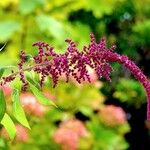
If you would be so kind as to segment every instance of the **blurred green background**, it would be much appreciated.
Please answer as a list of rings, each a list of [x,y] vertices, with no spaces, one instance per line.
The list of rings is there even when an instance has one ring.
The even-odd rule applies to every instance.
[[[27,149],[36,150],[57,150],[61,149],[70,150],[127,150],[143,150],[150,149],[150,140],[149,131],[150,125],[145,121],[146,117],[146,98],[145,93],[141,85],[131,76],[130,72],[123,67],[114,63],[113,66],[114,70],[111,76],[113,81],[109,83],[103,80],[99,81],[92,72],[90,77],[94,78],[92,84],[87,83],[80,86],[72,81],[68,85],[62,80],[56,89],[52,89],[48,83],[52,81],[47,81],[44,91],[50,99],[54,100],[61,110],[54,108],[46,108],[34,101],[35,98],[29,93],[22,93],[21,97],[31,128],[30,132],[16,123],[16,127],[18,130],[18,134],[14,142],[10,142],[2,126],[1,129],[0,149],[21,150]],[[114,43],[117,45],[116,51],[121,54],[128,55],[143,71],[148,77],[150,74],[150,0],[0,0],[0,47],[6,44],[5,48],[0,53],[0,66],[16,65],[19,59],[19,54],[22,49],[33,55],[37,53],[36,49],[31,46],[35,41],[44,41],[55,47],[57,52],[64,52],[66,48],[64,41],[67,38],[72,38],[78,45],[80,50],[84,44],[89,43],[89,35],[92,31],[96,36],[97,40],[104,36],[107,37],[108,47]],[[76,128],[82,128],[87,134],[77,135],[74,121],[79,123]],[[10,93],[10,87],[6,87],[7,104],[11,106]],[[64,125],[64,121],[69,124],[67,127]],[[8,112],[11,113],[8,106]],[[69,120],[72,124],[70,126]],[[59,138],[57,140],[57,133]]]

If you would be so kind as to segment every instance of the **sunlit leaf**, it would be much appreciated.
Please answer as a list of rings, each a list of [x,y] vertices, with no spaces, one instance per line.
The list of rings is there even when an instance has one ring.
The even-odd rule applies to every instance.
[[[30,129],[29,123],[28,122],[24,111],[22,107],[22,105],[20,101],[19,94],[18,90],[14,89],[12,94],[13,104],[13,114],[17,121],[19,122],[24,126]]]
[[[63,40],[63,39],[65,35],[64,29],[61,22],[60,22],[54,18],[50,16],[44,15],[40,15],[36,17],[36,20],[39,27],[41,31],[46,33],[47,35],[51,35],[57,39],[58,40]]]
[[[35,11],[36,8],[42,6],[45,2],[45,0],[20,0],[19,6],[19,10],[22,14],[27,15],[25,14],[29,14]]]
[[[30,88],[33,93],[39,102],[40,103],[47,106],[53,106],[57,107],[55,103],[51,100],[50,100],[45,96],[43,94],[39,89],[38,91],[38,87],[37,89],[31,82],[29,82]]]
[[[32,73],[28,73],[27,71],[26,76],[27,81],[28,81],[37,88],[40,89],[40,86],[38,82],[36,82],[34,78],[31,74]]]
[[[5,142],[3,138],[0,138],[0,148],[4,147],[3,148],[2,150],[6,150],[4,149],[5,145]]]
[[[7,40],[11,38],[14,33],[19,30],[20,27],[18,22],[11,20],[10,21],[6,21],[0,22],[0,41],[2,41],[2,42]]]
[[[115,6],[118,2],[118,0],[107,0],[107,2],[104,0],[96,0],[90,1],[92,0],[87,0],[87,1],[86,5],[87,3],[86,9],[88,10],[92,10],[94,15],[97,17],[101,17],[105,14],[110,14],[112,13]],[[124,0],[122,0],[123,3]]]
[[[0,89],[0,122],[4,116],[4,115],[6,111],[6,104],[4,94],[2,89]]]
[[[8,114],[6,112],[5,114],[1,122],[1,123],[5,128],[8,133],[11,140],[13,140],[16,134],[16,129],[14,124],[12,120]]]

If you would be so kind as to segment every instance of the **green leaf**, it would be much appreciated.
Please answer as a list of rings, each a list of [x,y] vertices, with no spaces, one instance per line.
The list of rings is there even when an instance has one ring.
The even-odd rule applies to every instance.
[[[40,84],[39,86],[38,81],[37,83],[31,73],[26,72],[25,76],[26,76],[27,81],[29,82],[37,88],[40,89]]]
[[[3,148],[0,150],[6,150],[5,147],[5,142],[3,138],[0,138],[0,148]]]
[[[4,116],[4,115],[6,111],[6,104],[4,94],[2,88],[0,91],[0,122]]]
[[[5,69],[4,68],[0,68],[0,79],[4,73]]]
[[[19,30],[19,23],[15,21],[11,20],[10,21],[6,21],[0,22],[0,41],[2,41],[2,42],[7,40],[11,38],[14,33]]]
[[[16,129],[14,124],[12,120],[8,114],[6,112],[1,122],[2,125],[4,126],[8,133],[11,140],[13,140],[16,134]]]
[[[28,122],[24,111],[21,104],[19,96],[19,93],[17,89],[14,89],[12,94],[13,104],[13,114],[17,121],[19,122],[24,126],[30,129],[29,123]]]
[[[19,6],[19,10],[22,14],[26,15],[31,13],[35,11],[36,9],[37,8],[43,6],[45,4],[45,0],[20,0]]]
[[[104,0],[94,0],[90,1],[92,0],[87,0],[86,3],[86,10],[89,10],[93,12],[94,16],[99,18],[100,17],[101,17],[106,14],[108,14],[108,15],[112,13],[114,9],[114,8],[118,2],[118,0],[107,0],[107,2]]]
[[[45,97],[39,89],[38,91],[38,87],[37,89],[31,82],[29,82],[30,88],[32,92],[35,96],[39,102],[40,103],[47,106],[54,106],[58,108],[56,104],[51,100],[49,100],[46,96]]]
[[[54,18],[50,16],[44,15],[40,15],[36,17],[36,20],[37,24],[42,32],[44,32],[49,35],[51,35],[58,40],[62,41],[64,39],[65,35],[65,31],[63,27],[61,22],[60,22]]]
[[[0,79],[2,77],[5,71],[5,69],[14,68],[17,66],[2,66],[4,67],[0,67]]]

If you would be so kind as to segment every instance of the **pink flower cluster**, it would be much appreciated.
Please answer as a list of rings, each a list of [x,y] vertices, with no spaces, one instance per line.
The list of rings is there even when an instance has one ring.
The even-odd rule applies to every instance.
[[[112,105],[108,105],[104,106],[103,108],[101,108],[99,113],[101,121],[107,126],[112,127],[114,127],[118,125],[122,125],[122,124],[126,123],[126,115],[122,108],[120,107],[119,107]]]
[[[63,150],[77,150],[79,141],[81,137],[86,137],[88,134],[88,132],[85,127],[83,123],[80,121],[76,119],[73,119],[66,121],[62,123],[58,129],[56,131],[54,135],[54,140],[56,143],[61,145]]]
[[[25,92],[27,93],[22,93],[20,96],[21,101],[23,105],[25,111],[30,114],[37,117],[42,117],[44,115],[46,108],[42,105],[38,103],[35,97],[35,96],[30,93]]]

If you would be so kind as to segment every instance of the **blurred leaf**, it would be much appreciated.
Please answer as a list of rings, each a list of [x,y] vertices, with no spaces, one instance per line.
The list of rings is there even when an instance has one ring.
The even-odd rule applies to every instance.
[[[40,15],[36,17],[36,20],[39,27],[41,31],[46,33],[47,35],[51,35],[57,39],[57,40],[61,40],[62,41],[65,35],[65,33],[62,25],[61,22],[60,22],[54,18],[50,16],[44,15]]]
[[[88,10],[92,10],[93,12],[96,17],[101,17],[105,14],[111,14],[113,11],[115,6],[118,2],[120,0],[107,0],[107,2],[104,0],[94,0],[90,1],[92,0],[87,0],[87,5],[86,9]],[[122,0],[123,3],[124,0]]]
[[[2,89],[0,89],[0,122],[4,116],[4,115],[6,111],[6,104],[4,94]]]
[[[24,15],[30,14],[30,13],[34,12],[36,8],[42,6],[45,2],[45,0],[20,0],[19,9],[20,12]]]
[[[22,107],[22,105],[20,101],[19,94],[18,90],[14,89],[12,94],[13,104],[13,114],[17,121],[19,122],[24,126],[30,129],[30,127],[25,115],[25,113]]]
[[[125,134],[129,132],[131,130],[129,124],[127,123],[123,124],[121,126],[117,127],[116,128],[117,132],[121,134]]]
[[[93,115],[93,111],[92,108],[87,106],[88,107],[84,106],[80,106],[79,110],[86,116],[92,116]]]
[[[3,148],[5,147],[5,143],[3,138],[0,138],[0,148],[4,147]],[[3,149],[1,150],[5,150],[7,149]]]
[[[84,44],[85,46],[86,42],[87,44],[89,40],[90,28],[89,26],[78,21],[76,22],[72,25],[70,25],[67,29],[67,30],[69,33],[69,37],[72,37],[70,38],[75,39],[78,44],[78,48],[81,50]],[[82,41],[81,38],[81,32],[82,34]]]
[[[2,125],[4,126],[8,133],[11,140],[13,140],[16,134],[16,129],[14,124],[12,120],[8,114],[6,112],[1,122]]]
[[[89,121],[87,125],[89,129],[89,130],[91,133],[93,137],[93,147],[97,148],[98,149],[109,149],[107,150],[111,149],[115,149],[117,146],[117,149],[127,149],[128,145],[124,140],[122,136],[121,136],[116,132],[113,130],[112,129],[103,127],[100,123],[99,123],[97,118],[94,118],[96,119],[90,122]]]
[[[2,42],[7,40],[11,38],[14,33],[19,30],[20,27],[18,22],[11,20],[7,21],[0,22],[0,41]]]
[[[149,39],[150,35],[150,19],[147,19],[147,20],[139,22],[136,23],[132,28],[134,33],[134,37],[136,41],[135,41],[139,46],[139,44],[146,45],[150,45],[150,37]]]
[[[124,102],[126,102],[131,105],[134,105],[138,107],[142,104],[146,102],[146,98],[144,89],[140,83],[138,81],[130,79],[122,79],[124,78],[120,79],[118,84],[116,86],[116,90],[113,95],[114,97],[119,99]],[[145,101],[143,100],[144,98],[145,100]]]
[[[42,92],[35,87],[31,82],[29,82],[30,88],[33,93],[39,102],[40,103],[47,106],[53,106],[57,107],[55,103],[51,100],[50,100],[45,96],[44,96]]]

